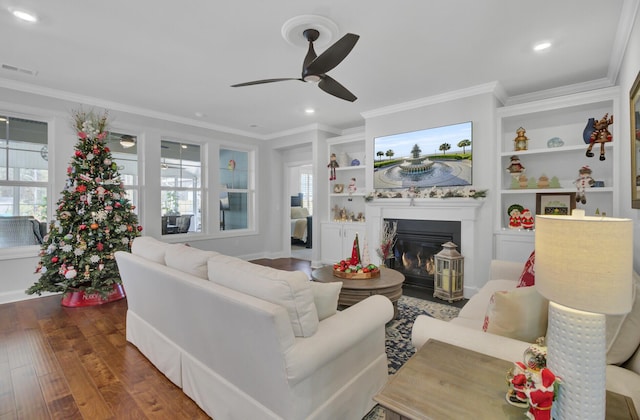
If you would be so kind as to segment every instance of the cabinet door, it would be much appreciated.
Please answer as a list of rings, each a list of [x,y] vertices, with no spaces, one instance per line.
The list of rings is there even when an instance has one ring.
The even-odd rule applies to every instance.
[[[343,233],[342,224],[324,223],[321,226],[321,259],[323,262],[328,264],[337,262],[344,258],[342,254],[343,242]]]

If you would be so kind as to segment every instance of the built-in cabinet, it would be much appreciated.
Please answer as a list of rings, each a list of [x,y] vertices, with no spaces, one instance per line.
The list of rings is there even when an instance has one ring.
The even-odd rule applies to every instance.
[[[322,262],[329,264],[334,263],[351,256],[352,249],[355,238],[357,234],[360,240],[365,237],[366,227],[365,223],[353,222],[338,223],[334,222],[322,222],[321,229],[322,239],[321,246]]]
[[[626,139],[617,122],[619,92],[616,87],[499,108],[497,112],[497,145],[498,155],[496,207],[495,257],[501,259],[524,261],[533,249],[535,229],[515,228],[510,227],[509,208],[516,204],[528,209],[535,218],[536,211],[543,211],[545,202],[551,201],[549,208],[553,207],[553,202],[566,203],[568,196],[578,191],[578,181],[581,167],[588,166],[591,170],[591,176],[597,185],[585,189],[586,203],[571,201],[570,205],[583,209],[587,215],[605,214],[612,217],[618,215],[617,196],[619,187],[615,167],[619,162],[617,147]],[[593,146],[593,157],[586,157],[588,145],[582,137],[589,118],[602,119],[606,114],[614,116],[613,123],[607,128],[613,136],[613,141],[605,144],[605,160],[600,160],[600,144]],[[525,130],[526,150],[518,150],[525,142],[516,140],[520,128]],[[509,169],[514,162],[525,167],[521,174]]]
[[[366,230],[365,223],[365,181],[367,166],[370,163],[365,155],[365,145],[364,132],[327,139],[327,156],[334,155],[339,166],[335,169],[335,179],[328,179],[325,191],[328,197],[328,220],[323,220],[321,224],[321,260],[325,263],[332,263],[345,258],[351,254],[351,248],[356,232],[361,238]],[[331,178],[331,171],[328,167],[328,178]]]

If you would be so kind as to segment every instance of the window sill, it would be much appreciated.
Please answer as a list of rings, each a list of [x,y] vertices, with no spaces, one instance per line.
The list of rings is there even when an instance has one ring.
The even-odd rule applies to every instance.
[[[35,258],[39,256],[40,246],[36,245],[28,245],[30,246],[25,246],[5,248],[0,248],[0,260],[24,259],[25,258]]]

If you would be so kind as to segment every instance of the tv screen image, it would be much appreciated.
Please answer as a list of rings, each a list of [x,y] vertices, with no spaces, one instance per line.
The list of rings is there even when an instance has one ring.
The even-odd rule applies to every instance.
[[[467,186],[472,184],[472,122],[465,122],[456,124],[374,138],[374,189],[384,191],[401,190],[411,188]]]

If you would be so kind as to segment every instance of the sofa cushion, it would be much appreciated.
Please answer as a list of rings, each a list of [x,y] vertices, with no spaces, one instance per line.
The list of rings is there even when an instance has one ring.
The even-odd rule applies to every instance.
[[[182,244],[172,244],[167,247],[165,254],[165,263],[168,266],[204,279],[208,279],[207,264],[207,259],[220,254],[214,251],[207,251]]]
[[[501,291],[494,293],[488,306],[483,328],[486,332],[532,343],[538,338],[546,334],[548,314],[548,301],[533,287],[523,287],[508,291]]]
[[[535,269],[534,265],[535,261],[535,249],[530,255],[528,259],[525,263],[523,271],[519,279],[518,287],[529,287],[535,285]]]
[[[324,283],[313,281],[310,284],[314,299],[314,301],[318,315],[320,321],[333,315],[336,314],[339,296],[342,286],[342,282],[334,282]]]
[[[634,285],[633,290],[634,296],[632,309],[630,313],[623,315],[606,315],[606,321],[607,343],[607,364],[621,364],[628,360],[638,348],[640,344],[640,276],[634,272]]]
[[[318,329],[319,319],[309,279],[306,274],[300,271],[285,271],[255,264],[237,258],[219,254],[208,261],[208,275],[209,280],[224,286],[284,307],[287,309],[293,331],[295,336],[304,337],[312,336]]]
[[[169,244],[148,236],[142,236],[134,239],[131,250],[132,254],[140,256],[148,260],[165,265],[165,253]]]
[[[516,280],[490,280],[474,295],[470,299],[459,312],[458,318],[472,319],[478,322],[478,328],[482,327],[483,320],[485,316],[489,302],[493,294],[498,291],[508,291],[516,288],[517,284]]]

